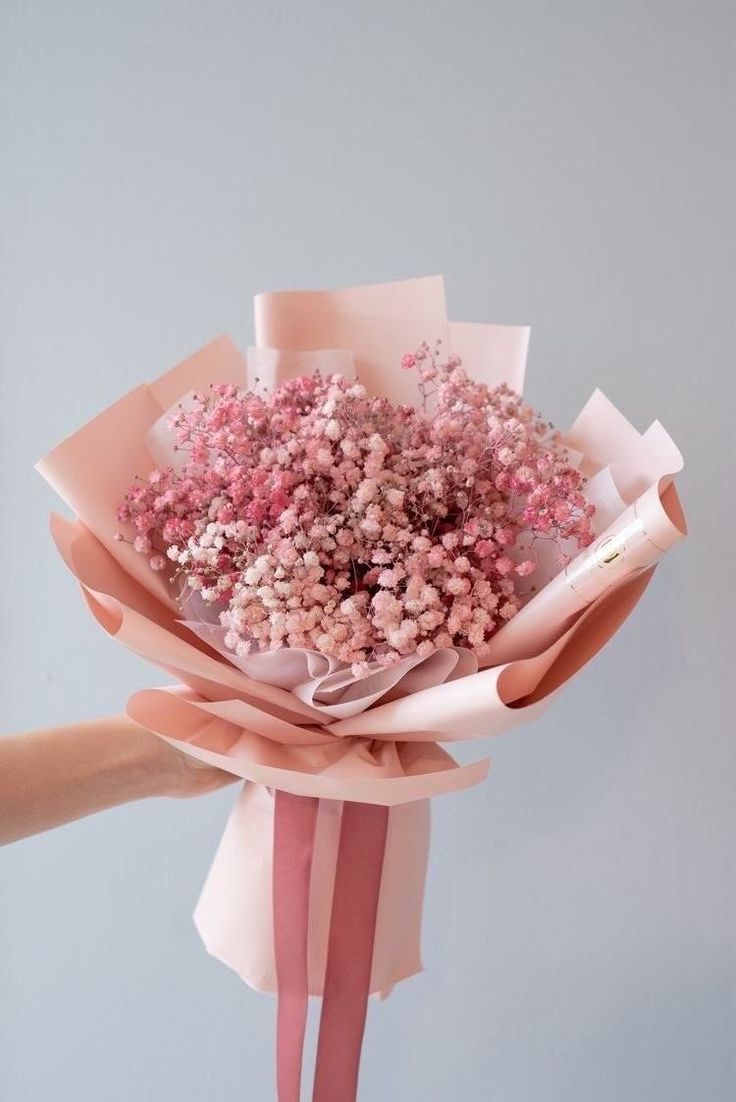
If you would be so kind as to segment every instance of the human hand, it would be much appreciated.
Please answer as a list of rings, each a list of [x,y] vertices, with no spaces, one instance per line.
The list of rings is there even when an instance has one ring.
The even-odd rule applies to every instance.
[[[122,714],[24,734],[0,736],[0,845],[46,830],[120,804],[153,796],[184,798],[205,794],[235,781],[235,776],[194,759]]]
[[[154,775],[160,779],[161,790],[159,794],[177,798],[187,798],[206,794],[239,780],[237,776],[203,762],[180,750],[149,732],[139,728],[152,741],[148,748]]]

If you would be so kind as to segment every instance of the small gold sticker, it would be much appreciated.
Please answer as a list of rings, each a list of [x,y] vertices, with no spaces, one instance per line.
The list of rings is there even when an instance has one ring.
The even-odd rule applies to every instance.
[[[595,550],[595,556],[596,564],[601,568],[606,568],[615,564],[622,556],[625,550],[625,545],[618,535],[612,535],[601,542]]]

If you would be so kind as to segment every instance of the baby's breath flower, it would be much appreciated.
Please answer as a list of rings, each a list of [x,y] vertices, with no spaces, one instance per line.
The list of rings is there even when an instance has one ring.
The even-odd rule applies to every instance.
[[[151,568],[185,584],[219,612],[226,647],[240,656],[284,646],[316,649],[350,665],[356,678],[366,675],[374,662],[389,667],[413,652],[424,658],[440,647],[469,647],[482,663],[492,634],[522,607],[521,580],[535,571],[534,542],[537,537],[558,541],[562,562],[571,547],[590,544],[592,508],[583,495],[583,479],[550,427],[506,385],[492,388],[468,378],[456,357],[441,359],[438,348],[425,343],[402,358],[401,367],[416,373],[419,402],[415,409],[370,396],[361,382],[316,373],[285,381],[267,395],[217,383],[177,410],[170,425],[176,448],[187,455],[182,468],[157,468],[131,486],[120,505],[117,518],[130,532],[114,534],[148,557]]]

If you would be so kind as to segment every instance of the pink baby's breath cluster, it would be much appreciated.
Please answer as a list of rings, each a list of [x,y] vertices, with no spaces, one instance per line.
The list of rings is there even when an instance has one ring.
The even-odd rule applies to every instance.
[[[267,648],[312,648],[350,664],[359,675],[372,661],[388,666],[414,653],[424,656],[445,645],[471,648],[482,661],[492,634],[520,609],[519,579],[533,572],[535,540],[574,541],[580,548],[591,542],[591,508],[582,494],[583,481],[550,427],[508,386],[491,387],[468,378],[457,358],[440,359],[439,350],[425,344],[401,360],[403,368],[417,373],[420,402],[414,408],[369,395],[360,381],[317,373],[286,381],[267,394],[215,384],[176,413],[170,427],[186,460],[179,469],[158,469],[129,488],[118,517],[133,526],[135,549],[149,556],[153,570],[165,569],[218,609],[227,647],[240,655]]]

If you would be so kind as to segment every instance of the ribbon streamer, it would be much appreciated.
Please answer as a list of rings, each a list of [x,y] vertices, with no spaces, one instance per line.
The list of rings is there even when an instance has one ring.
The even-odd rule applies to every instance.
[[[352,1102],[356,1099],[360,1059],[370,985],[377,914],[388,828],[388,807],[345,801],[342,811],[315,1072],[313,1102]],[[275,790],[273,884],[274,945],[278,996],[277,1023],[277,1102],[300,1102],[304,1041],[308,1010],[308,946],[311,873],[319,800]]]
[[[308,1009],[308,929],[310,882],[319,800],[312,797],[302,797],[275,790],[273,878],[274,947],[278,996],[277,1023],[277,1102],[299,1102],[300,1098],[304,1040]]]
[[[323,1002],[317,1052],[313,1102],[353,1102],[356,1097],[361,1049],[367,1011],[379,895],[388,827],[389,809],[385,806],[350,802],[344,804],[336,871]]]

